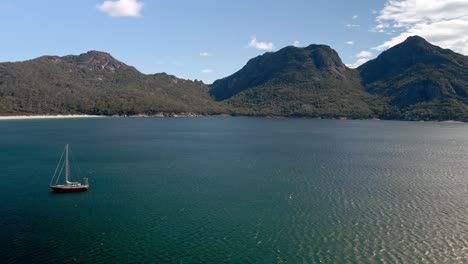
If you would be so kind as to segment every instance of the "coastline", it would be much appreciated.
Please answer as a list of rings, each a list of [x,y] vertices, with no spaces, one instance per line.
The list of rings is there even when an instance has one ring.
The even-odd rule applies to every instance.
[[[87,115],[15,115],[13,116],[0,116],[0,120],[21,120],[40,119],[61,119],[80,118],[98,118],[105,117],[107,116]]]
[[[322,117],[292,116],[259,115],[244,115],[222,114],[200,114],[192,112],[183,112],[179,113],[173,112],[162,112],[154,114],[146,114],[124,115],[86,115],[82,114],[68,115],[22,115],[0,116],[0,121],[5,120],[27,120],[50,119],[70,119],[93,118],[165,118],[189,118],[212,117],[248,117],[281,119],[285,118],[294,119],[302,119],[300,118],[309,119],[337,120],[346,121],[356,120],[379,121],[395,121],[418,122],[428,122],[446,124],[466,124],[467,122],[456,120],[408,120],[390,119],[368,118],[331,117],[326,118]]]
[[[201,114],[193,112],[178,112],[180,113],[174,112],[158,112],[160,113],[150,114],[143,114],[129,115],[116,116],[114,117],[119,117],[140,118],[193,118],[200,117],[217,116],[226,117],[231,116],[233,115],[225,114]]]

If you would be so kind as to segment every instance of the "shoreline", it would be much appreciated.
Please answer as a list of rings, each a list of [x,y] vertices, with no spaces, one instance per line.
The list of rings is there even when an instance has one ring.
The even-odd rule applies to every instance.
[[[189,118],[212,117],[248,117],[281,119],[285,118],[290,119],[303,119],[326,120],[334,120],[349,121],[356,120],[379,121],[392,121],[415,122],[425,122],[449,124],[466,124],[467,122],[455,120],[400,120],[396,119],[362,118],[354,118],[338,117],[334,118],[312,117],[285,116],[263,115],[241,115],[219,114],[199,114],[191,112],[173,113],[175,112],[167,113],[160,112],[162,113],[151,114],[121,115],[85,115],[81,114],[69,115],[22,115],[0,116],[0,121],[5,120],[28,120],[51,119],[70,119],[93,118]]]
[[[0,116],[0,120],[21,120],[42,119],[62,119],[81,118],[98,118],[105,117],[107,116],[89,115],[14,115],[12,116]]]

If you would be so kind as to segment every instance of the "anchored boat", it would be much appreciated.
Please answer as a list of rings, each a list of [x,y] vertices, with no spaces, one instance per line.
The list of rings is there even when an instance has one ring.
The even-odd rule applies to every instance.
[[[64,193],[71,192],[80,192],[87,191],[89,187],[88,179],[83,177],[84,183],[76,182],[71,181],[72,176],[70,171],[69,156],[69,146],[70,145],[66,144],[64,151],[61,156],[50,183],[50,188],[55,192],[60,192]],[[65,170],[65,182],[61,183],[60,184],[60,180],[63,170]]]

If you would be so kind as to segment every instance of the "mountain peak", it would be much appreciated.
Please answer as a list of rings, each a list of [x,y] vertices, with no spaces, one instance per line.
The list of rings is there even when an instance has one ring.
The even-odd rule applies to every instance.
[[[344,64],[336,51],[327,45],[317,44],[312,44],[304,49],[312,52],[313,59],[317,68],[323,71],[323,70],[333,72],[338,75],[344,74],[346,68]]]
[[[468,98],[468,57],[454,52],[448,49],[443,49],[428,42],[425,39],[418,36],[411,36],[401,43],[385,51],[376,58],[362,65],[358,68],[360,72],[363,82],[369,91],[378,93],[390,96],[392,104],[406,107],[423,102],[431,102],[456,98]]]
[[[295,83],[318,82],[327,79],[345,80],[349,78],[348,71],[349,69],[343,64],[337,52],[327,45],[320,45],[314,44],[303,48],[291,46],[286,47],[274,52],[267,52],[262,55],[249,60],[245,66],[240,70],[232,75],[223,79],[215,81],[211,86],[211,94],[220,101],[231,97],[245,90],[266,85],[289,84]]]
[[[78,55],[70,55],[60,58],[67,62],[75,64],[81,68],[87,71],[94,71],[101,72],[103,71],[111,73],[117,72],[117,71],[129,69],[130,67],[122,62],[116,59],[109,53],[95,50],[92,50],[85,53]]]
[[[331,50],[333,49],[329,46],[324,44],[310,44],[310,45],[304,48],[304,49],[308,50],[323,49]]]
[[[406,49],[410,49],[427,52],[433,50],[437,49],[441,49],[442,50],[441,48],[430,43],[425,39],[419,36],[415,35],[409,37],[404,41],[394,47],[406,47]]]
[[[123,63],[114,58],[111,54],[104,52],[92,50],[74,57],[76,58],[77,62],[83,63],[94,64],[108,64],[110,63],[124,65]]]
[[[433,67],[437,67],[448,64],[466,64],[466,57],[447,49],[443,49],[428,42],[423,38],[419,36],[412,36],[407,38],[404,42],[394,46],[383,52],[375,59],[368,62],[362,65],[358,68],[361,72],[361,75],[366,82],[373,82],[379,79],[385,78],[389,78],[404,70],[419,64],[432,65]]]
[[[423,38],[417,35],[412,35],[414,36],[410,36],[403,42],[406,43],[418,43],[431,44]]]
[[[79,56],[90,58],[98,58],[111,60],[115,60],[110,53],[95,50],[91,50],[87,52],[82,54],[78,55]]]

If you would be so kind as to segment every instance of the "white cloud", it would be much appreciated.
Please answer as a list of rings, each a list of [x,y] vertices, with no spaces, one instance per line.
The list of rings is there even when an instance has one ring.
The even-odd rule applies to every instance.
[[[207,52],[202,52],[201,51],[200,56],[204,57],[208,57],[213,55],[212,54]]]
[[[353,15],[352,18],[354,20],[358,18],[360,16],[356,15]]]
[[[214,70],[210,69],[204,69],[200,72],[204,74],[209,74],[214,73]]]
[[[249,47],[261,50],[273,50],[274,48],[274,44],[271,42],[258,42],[256,38],[257,37],[252,37],[250,42],[248,43],[248,47]]]
[[[300,46],[300,41],[296,40],[293,42],[293,46],[298,47]]]
[[[361,58],[359,59],[354,63],[350,64],[346,64],[346,66],[348,66],[350,68],[356,68],[368,61],[370,60],[367,58]]]
[[[347,41],[346,44],[350,45],[354,45],[356,43],[353,41]]]
[[[358,28],[361,26],[358,24],[353,24],[349,23],[345,25],[346,27],[351,28]]]
[[[366,51],[362,51],[357,54],[356,55],[357,58],[367,58],[372,56],[373,55],[372,52]]]
[[[345,64],[350,68],[356,68],[368,61],[370,60],[370,59],[373,55],[373,53],[369,51],[361,51],[355,55],[357,59],[356,62],[355,62],[351,64]]]
[[[144,4],[138,0],[115,0],[117,1],[106,0],[102,4],[98,4],[97,7],[101,12],[105,12],[111,16],[118,17],[126,16],[133,17],[139,17]]]
[[[388,33],[396,30],[399,34],[378,46],[374,47],[375,50],[382,51],[402,42],[408,37],[414,35],[419,35],[434,44],[445,48],[449,48],[457,52],[468,55],[468,1],[464,0],[446,0],[442,1],[434,0],[387,0],[385,6],[378,14],[376,21],[379,23],[374,27],[374,31]]]

